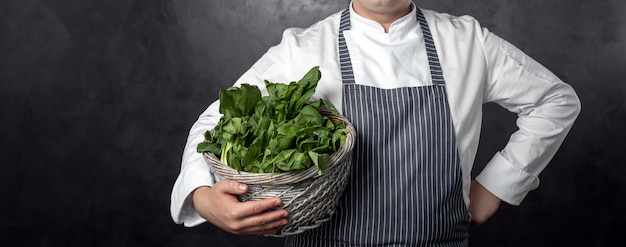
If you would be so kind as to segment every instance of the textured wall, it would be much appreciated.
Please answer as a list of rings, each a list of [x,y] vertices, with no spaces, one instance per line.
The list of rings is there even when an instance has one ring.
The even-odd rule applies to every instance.
[[[169,215],[169,199],[171,187],[179,170],[179,162],[188,129],[201,111],[216,98],[218,89],[228,86],[264,52],[279,41],[281,32],[291,26],[304,27],[346,6],[349,1],[313,0],[302,1],[276,0],[253,1],[205,0],[158,0],[150,1],[128,0],[2,0],[0,4],[0,126],[0,199],[0,246],[280,246],[281,239],[232,236],[206,224],[192,229],[173,224]],[[513,1],[499,0],[416,1],[420,6],[457,15],[470,14],[491,30],[520,47],[577,89],[583,104],[583,112],[554,160],[541,176],[542,185],[518,207],[503,205],[494,218],[480,228],[472,229],[471,246],[616,246],[626,227],[626,214],[623,209],[626,196],[626,82],[626,1],[542,0]],[[514,126],[514,116],[492,105],[486,105],[485,125],[477,162],[477,170],[505,143]]]

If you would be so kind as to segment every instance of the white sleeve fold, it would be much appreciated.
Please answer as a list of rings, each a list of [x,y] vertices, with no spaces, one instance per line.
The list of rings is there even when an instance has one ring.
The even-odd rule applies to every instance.
[[[182,224],[189,227],[198,225],[207,221],[197,213],[194,207],[192,199],[192,192],[197,188],[203,186],[211,186],[214,181],[207,164],[202,161],[200,162],[196,162],[186,165],[179,175],[176,181],[172,192],[171,205],[171,216],[175,223]]]

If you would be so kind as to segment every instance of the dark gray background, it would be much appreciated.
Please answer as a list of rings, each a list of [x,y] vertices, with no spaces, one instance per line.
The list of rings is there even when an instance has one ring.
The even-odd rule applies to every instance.
[[[169,215],[169,198],[172,185],[178,173],[182,149],[190,126],[209,103],[216,99],[218,89],[228,86],[271,46],[278,43],[283,29],[293,26],[305,27],[319,19],[346,7],[349,1],[279,0],[252,1],[220,0],[142,0],[1,0],[0,6],[0,108],[2,112],[0,158],[0,246],[279,246],[282,239],[233,236],[206,224],[191,229],[173,223]],[[483,25],[511,42],[548,67],[577,90],[583,103],[583,111],[558,154],[541,176],[542,184],[518,207],[504,205],[490,221],[480,228],[471,228],[471,246],[620,246],[626,226],[625,200],[626,194],[626,82],[626,0],[535,0],[519,1],[497,0],[416,1],[419,6],[457,15],[468,14],[477,18]],[[492,105],[485,105],[485,124],[476,166],[478,170],[507,140],[508,135],[515,130],[514,116]]]

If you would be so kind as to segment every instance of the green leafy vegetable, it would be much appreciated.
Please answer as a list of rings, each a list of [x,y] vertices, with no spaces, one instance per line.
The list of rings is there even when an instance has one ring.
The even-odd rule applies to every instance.
[[[347,134],[346,125],[342,122],[335,123],[318,111],[323,107],[329,109],[334,113],[338,113],[334,106],[328,101],[321,99],[314,101],[310,100],[321,77],[320,67],[313,67],[301,80],[287,84],[275,83],[264,80],[269,95],[262,97],[258,87],[244,83],[239,87],[233,87],[219,91],[220,105],[219,111],[223,115],[213,132],[207,131],[204,135],[206,140],[197,146],[197,152],[210,152],[219,157],[221,162],[239,171],[263,173],[302,170],[315,165],[320,173],[326,168],[330,160],[330,155],[336,151],[344,144]]]

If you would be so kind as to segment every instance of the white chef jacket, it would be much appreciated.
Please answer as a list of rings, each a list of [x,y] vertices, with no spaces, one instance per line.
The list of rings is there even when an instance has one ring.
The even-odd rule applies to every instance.
[[[506,146],[496,154],[476,178],[479,183],[492,193],[509,204],[519,205],[528,192],[539,186],[538,176],[556,152],[572,125],[580,110],[580,102],[574,90],[541,65],[512,45],[484,28],[471,16],[458,17],[427,10],[423,10],[432,33],[442,67],[463,175],[465,204],[469,206],[469,190],[471,179],[471,170],[478,147],[481,125],[483,103],[494,102],[518,115],[517,124],[519,128],[511,137]],[[410,87],[432,85],[423,36],[417,21],[414,7],[412,12],[392,23],[387,33],[377,22],[361,17],[350,8],[352,29],[344,32],[351,58],[356,83],[384,88]],[[259,86],[265,95],[264,80],[286,83],[298,80],[313,66],[319,66],[322,74],[314,98],[323,98],[329,100],[341,111],[342,85],[337,47],[337,41],[340,11],[306,28],[291,28],[284,31],[281,43],[271,48],[234,84],[250,83]],[[201,186],[212,186],[214,181],[208,166],[196,149],[197,144],[203,140],[203,133],[216,125],[221,116],[218,111],[219,100],[208,107],[191,128],[182,159],[181,171],[174,185],[171,200],[171,214],[176,223],[192,226],[205,222],[194,209],[191,194],[194,189]]]

